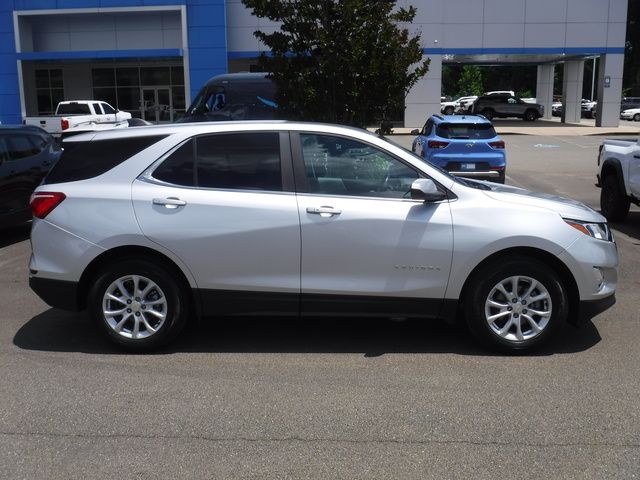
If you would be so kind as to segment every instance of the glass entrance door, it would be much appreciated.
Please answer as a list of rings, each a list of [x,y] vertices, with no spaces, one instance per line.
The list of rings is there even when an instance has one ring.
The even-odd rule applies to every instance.
[[[143,119],[155,123],[168,123],[173,122],[173,111],[171,87],[142,87],[142,106],[141,110]]]

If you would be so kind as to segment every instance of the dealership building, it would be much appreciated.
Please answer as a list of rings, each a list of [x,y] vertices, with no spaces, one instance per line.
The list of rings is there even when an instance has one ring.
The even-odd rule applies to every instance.
[[[20,123],[24,117],[51,114],[59,100],[100,99],[152,122],[169,122],[180,116],[207,79],[217,74],[254,70],[263,47],[252,34],[256,29],[271,32],[278,28],[277,24],[255,17],[237,0],[0,0],[0,122]],[[614,126],[618,124],[621,95],[627,9],[627,0],[399,0],[398,5],[415,5],[418,12],[411,29],[421,33],[424,55],[431,59],[430,71],[407,95],[404,124],[411,127],[422,125],[429,114],[440,111],[442,64],[537,65],[536,98],[545,106],[545,116],[552,112],[554,69],[563,68],[563,121],[579,122],[585,60],[599,57],[597,125]]]

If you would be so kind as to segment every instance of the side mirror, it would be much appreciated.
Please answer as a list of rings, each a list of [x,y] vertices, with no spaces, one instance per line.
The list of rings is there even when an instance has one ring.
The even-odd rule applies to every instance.
[[[420,134],[420,130],[418,129],[413,129],[410,133],[410,135],[418,135]]]
[[[414,181],[411,186],[411,198],[415,200],[421,200],[425,202],[435,202],[444,200],[447,198],[447,194],[439,190],[433,181],[434,180],[421,178]]]

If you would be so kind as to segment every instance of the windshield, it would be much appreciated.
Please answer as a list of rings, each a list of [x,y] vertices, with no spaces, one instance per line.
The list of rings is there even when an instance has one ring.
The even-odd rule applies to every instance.
[[[441,167],[420,156],[398,143],[386,137],[381,137],[387,142],[402,149],[413,157],[427,164],[455,182],[471,188],[482,190],[491,190],[491,187],[481,182],[455,176]]]
[[[219,112],[242,109],[246,112],[243,119],[263,119],[270,118],[278,107],[275,101],[275,85],[270,81],[258,81],[254,82],[246,82],[228,83],[224,85],[210,85],[205,87],[200,91],[187,111],[185,116],[198,115]],[[271,114],[263,112],[270,110]]]

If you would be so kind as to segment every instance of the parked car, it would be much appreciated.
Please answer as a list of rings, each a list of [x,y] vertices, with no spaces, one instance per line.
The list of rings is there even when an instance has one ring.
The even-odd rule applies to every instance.
[[[597,102],[585,99],[583,99],[581,103],[581,116],[588,118],[595,118],[596,111],[597,107]]]
[[[412,144],[412,151],[426,160],[446,170],[453,175],[490,180],[500,183],[505,183],[506,159],[505,144],[496,133],[490,121],[483,117],[474,115],[454,116],[446,116],[434,115],[428,119],[421,131],[416,130],[412,131],[412,135],[417,135]]]
[[[600,201],[602,214],[610,221],[622,221],[627,217],[631,202],[640,206],[640,137],[638,140],[612,139],[606,139],[600,147],[597,161],[598,169],[596,186],[601,187],[601,196]]]
[[[217,315],[348,315],[445,320],[465,319],[474,335],[494,348],[510,352],[535,348],[552,338],[566,321],[576,322],[613,305],[617,278],[617,250],[604,217],[578,202],[507,186],[454,177],[404,149],[366,131],[341,126],[286,122],[223,122],[145,127],[77,136],[33,196],[32,254],[29,270],[31,288],[50,305],[71,310],[86,309],[111,340],[131,350],[144,351],[173,340],[189,318]]]
[[[563,106],[562,102],[555,102],[553,103],[552,104],[552,116],[562,116],[563,110]]]
[[[31,218],[30,201],[30,196],[54,163],[58,160],[61,152],[54,139],[45,131],[37,127],[18,125],[0,125],[0,226],[6,226],[25,222]]]
[[[459,114],[466,114],[470,113],[471,108],[473,104],[477,99],[479,97],[475,96],[472,96],[465,99],[461,100],[460,101],[459,106],[454,113]]]
[[[463,102],[471,101],[471,102],[478,98],[475,96],[464,96],[457,99],[453,101],[448,101],[441,102],[441,113],[447,115],[451,115],[459,111]]]
[[[623,97],[621,100],[621,112],[625,110],[632,109],[640,109],[640,97]]]
[[[64,132],[67,136],[72,133],[76,133],[128,126],[126,121],[132,118],[130,113],[117,110],[105,102],[93,100],[60,101],[53,116],[25,117],[23,121],[24,125],[32,125],[42,128],[56,138],[60,138]]]
[[[506,94],[493,94],[480,97],[475,101],[472,107],[472,113],[477,114],[481,114],[491,121],[494,118],[501,118],[516,117],[528,121],[534,121],[544,115],[544,107],[540,104],[527,103],[520,99],[514,96]]]
[[[640,121],[640,108],[631,108],[633,109],[628,109],[621,112],[620,118],[624,120],[627,120]]]
[[[178,123],[191,122],[240,120],[264,120],[277,118],[276,85],[268,78],[266,73],[234,73],[215,76],[208,80]]]

